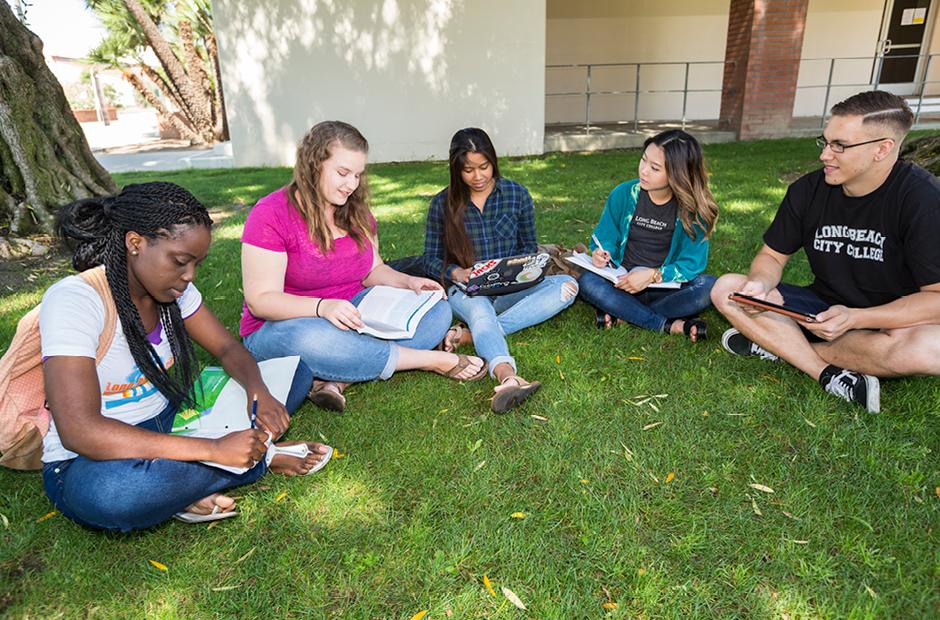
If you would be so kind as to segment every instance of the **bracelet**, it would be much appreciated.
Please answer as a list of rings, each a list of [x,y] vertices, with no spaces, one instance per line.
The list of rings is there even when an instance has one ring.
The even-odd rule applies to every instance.
[[[319,311],[320,305],[324,299],[325,298],[320,298],[318,301],[315,311],[315,316],[316,318],[320,318],[321,316]]]

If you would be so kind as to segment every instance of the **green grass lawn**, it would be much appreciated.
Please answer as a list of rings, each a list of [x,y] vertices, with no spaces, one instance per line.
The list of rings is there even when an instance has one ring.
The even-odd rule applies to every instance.
[[[736,358],[722,351],[717,339],[727,324],[713,311],[707,312],[712,339],[701,345],[628,327],[603,332],[593,329],[593,310],[580,302],[552,321],[509,337],[523,375],[545,385],[537,395],[510,415],[496,416],[489,411],[492,382],[458,384],[432,374],[410,373],[349,389],[347,411],[339,416],[305,404],[288,432],[291,438],[324,438],[343,455],[310,479],[269,476],[260,483],[237,491],[241,516],[209,527],[172,523],[127,537],[84,530],[52,511],[37,474],[0,471],[0,615],[17,618],[204,618],[405,618],[429,609],[428,618],[926,618],[940,615],[940,380],[920,378],[882,382],[882,414],[872,415],[823,393],[816,383],[786,365]],[[806,138],[711,146],[705,149],[721,214],[711,247],[710,274],[745,270],[790,180],[816,166],[817,148]],[[636,174],[638,150],[505,159],[503,174],[531,188],[540,240],[570,245],[587,239],[610,188]],[[239,237],[247,206],[289,180],[288,168],[118,175],[118,183],[160,179],[180,183],[226,217],[215,228],[212,252],[196,279],[209,305],[233,331],[240,312]],[[392,258],[421,251],[426,203],[447,181],[446,163],[371,165],[370,178],[383,255]],[[8,343],[15,321],[62,272],[54,262],[0,295],[0,345]],[[787,280],[805,284],[810,276],[802,255],[788,267]],[[519,611],[503,596],[502,587],[515,591],[530,611]],[[487,574],[495,595],[482,582]]]

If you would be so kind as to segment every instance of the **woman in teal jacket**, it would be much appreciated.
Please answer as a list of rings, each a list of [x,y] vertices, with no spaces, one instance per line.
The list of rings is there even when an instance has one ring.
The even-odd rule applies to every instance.
[[[718,216],[717,206],[709,188],[700,146],[692,136],[682,130],[669,130],[646,140],[639,167],[639,178],[619,185],[611,192],[591,239],[592,263],[598,268],[623,266],[628,272],[615,283],[587,270],[579,280],[581,297],[597,308],[597,327],[610,327],[614,319],[663,333],[683,333],[693,341],[703,340],[707,334],[706,321],[696,316],[710,305],[709,297],[715,278],[703,273],[707,265],[708,241]]]

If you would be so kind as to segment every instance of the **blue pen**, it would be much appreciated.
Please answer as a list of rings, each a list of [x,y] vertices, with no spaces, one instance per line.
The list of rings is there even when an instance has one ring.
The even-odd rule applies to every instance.
[[[250,420],[252,429],[256,428],[256,421],[258,401],[256,395],[253,396],[251,418]]]

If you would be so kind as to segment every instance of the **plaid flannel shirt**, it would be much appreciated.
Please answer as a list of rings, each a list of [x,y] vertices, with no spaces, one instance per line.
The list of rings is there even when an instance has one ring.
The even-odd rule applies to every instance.
[[[482,211],[470,204],[465,210],[465,228],[475,251],[475,261],[481,261],[533,253],[537,250],[533,203],[530,194],[524,186],[501,177],[487,198]],[[443,234],[447,192],[446,188],[432,198],[427,218],[424,251],[425,271],[429,274],[444,274],[445,279],[450,280],[453,271],[461,266],[452,263],[445,266],[445,252]]]

